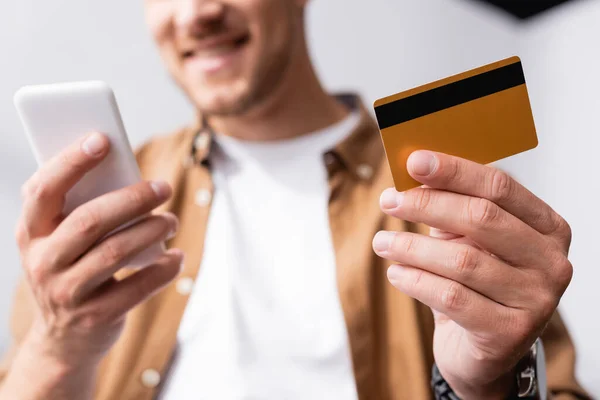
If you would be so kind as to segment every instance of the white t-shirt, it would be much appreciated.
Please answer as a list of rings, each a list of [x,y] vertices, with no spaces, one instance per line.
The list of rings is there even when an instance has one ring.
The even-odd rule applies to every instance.
[[[322,131],[287,140],[271,142],[249,142],[221,136],[216,138],[218,147],[211,159],[215,189],[207,230],[203,260],[197,280],[178,332],[178,348],[160,396],[164,400],[312,400],[325,399],[348,400],[357,398],[346,328],[337,290],[335,259],[330,230],[328,210],[329,186],[323,154],[349,135],[358,123],[359,115],[355,111],[343,121]]]

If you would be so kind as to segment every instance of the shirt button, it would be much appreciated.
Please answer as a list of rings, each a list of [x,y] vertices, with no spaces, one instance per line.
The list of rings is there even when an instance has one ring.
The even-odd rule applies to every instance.
[[[210,191],[206,189],[201,189],[196,192],[195,197],[195,204],[201,207],[205,207],[209,205],[211,201],[212,197],[212,195]]]
[[[160,376],[159,372],[154,369],[147,369],[142,372],[141,379],[141,381],[144,386],[148,388],[154,388],[158,386],[161,380],[161,376]]]
[[[357,167],[357,168],[356,172],[359,177],[365,180],[366,180],[370,179],[373,175],[373,169],[370,165],[366,164],[362,164]]]
[[[188,277],[182,277],[177,281],[176,286],[176,291],[180,294],[186,296],[184,295],[188,295],[192,292],[194,285],[194,281],[192,278]]]

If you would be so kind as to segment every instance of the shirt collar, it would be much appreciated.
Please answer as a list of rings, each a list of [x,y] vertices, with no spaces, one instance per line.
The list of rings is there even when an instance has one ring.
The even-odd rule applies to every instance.
[[[369,112],[361,101],[358,96],[350,94],[341,94],[336,96],[339,101],[353,111],[358,111],[360,115],[359,122],[351,134],[328,153],[332,156],[355,177],[361,180],[370,180],[374,173],[379,161],[383,155],[383,149],[377,125]],[[186,167],[193,164],[208,165],[209,157],[215,148],[214,133],[205,122],[202,117],[198,116],[195,122],[186,133],[186,141],[190,150],[189,156],[183,161]]]

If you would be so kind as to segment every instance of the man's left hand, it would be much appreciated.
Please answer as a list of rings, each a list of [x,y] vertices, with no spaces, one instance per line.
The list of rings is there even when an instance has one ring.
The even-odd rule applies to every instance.
[[[503,171],[448,155],[426,151],[417,151],[408,159],[408,170],[411,176],[426,186],[400,193],[390,188],[381,195],[381,208],[385,213],[398,218],[432,227],[430,236],[406,232],[379,232],[374,239],[373,246],[377,254],[399,264],[389,267],[388,278],[397,289],[429,306],[433,310],[436,323],[433,346],[436,362],[441,373],[452,388],[463,399],[502,399],[514,390],[516,365],[540,335],[554,313],[572,277],[572,267],[567,257],[571,239],[570,227],[554,210]]]

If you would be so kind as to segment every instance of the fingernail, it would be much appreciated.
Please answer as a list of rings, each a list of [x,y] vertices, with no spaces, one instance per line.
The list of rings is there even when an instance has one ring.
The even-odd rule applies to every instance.
[[[82,150],[87,154],[91,156],[97,156],[101,154],[105,148],[107,144],[106,138],[102,135],[98,133],[92,133],[82,144]]]
[[[380,204],[383,209],[387,210],[391,210],[400,207],[402,204],[404,196],[404,193],[398,192],[394,189],[386,189],[382,194],[380,200]]]
[[[184,253],[181,249],[177,248],[171,248],[170,250],[169,248],[169,253],[180,257],[183,258],[184,254]]]
[[[175,216],[171,214],[167,214],[171,220],[170,223],[171,224],[171,228],[169,233],[166,239],[169,240],[173,238],[176,234],[178,230],[179,225],[179,221],[178,220]]]
[[[171,248],[173,249],[169,249],[169,252],[174,255],[176,255],[180,257],[179,272],[181,272],[182,271],[184,267],[185,253],[180,249],[176,248]]]
[[[167,198],[170,194],[170,187],[166,182],[162,181],[154,181],[150,183],[152,189],[159,200],[163,200]]]
[[[388,280],[391,281],[396,282],[401,280],[402,279],[402,275],[404,271],[403,267],[402,267],[398,265],[393,265],[388,268],[387,273]]]
[[[425,151],[418,151],[413,153],[409,156],[408,163],[409,168],[412,173],[419,176],[427,176],[434,172],[437,167],[437,159],[431,152]]]
[[[382,253],[388,250],[394,237],[394,233],[385,231],[379,231],[375,236],[373,242],[373,247],[376,252]]]
[[[180,268],[179,272],[181,273],[185,268],[185,256],[183,252],[182,251],[181,257]]]

